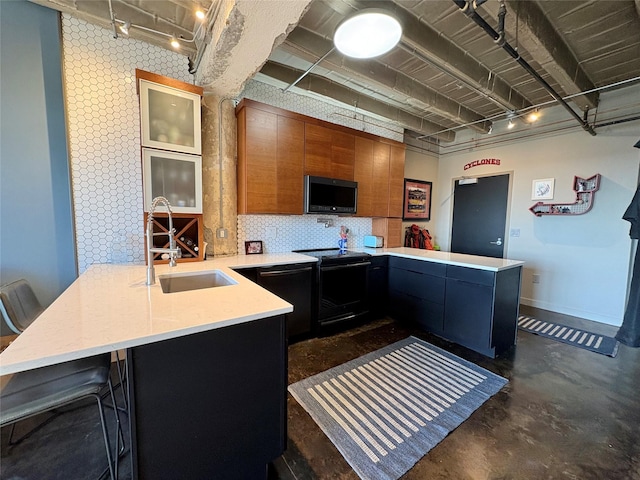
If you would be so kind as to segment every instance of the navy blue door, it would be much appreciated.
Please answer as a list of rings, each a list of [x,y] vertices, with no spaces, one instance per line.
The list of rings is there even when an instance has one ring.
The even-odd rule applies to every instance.
[[[503,258],[509,183],[509,174],[495,176],[479,177],[476,183],[460,184],[460,180],[455,182],[451,248],[451,252]]]

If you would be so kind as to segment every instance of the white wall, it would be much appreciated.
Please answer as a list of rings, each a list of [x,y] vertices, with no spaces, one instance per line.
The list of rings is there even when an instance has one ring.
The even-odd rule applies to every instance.
[[[439,209],[433,203],[438,197],[438,191],[439,187],[438,176],[439,160],[435,154],[420,153],[407,147],[406,152],[404,178],[427,181],[432,182],[432,199],[430,221],[403,221],[403,229],[413,224],[417,224],[422,228],[426,228],[432,236],[432,244],[439,244],[441,236],[437,229],[437,220]]]
[[[519,229],[520,237],[506,236],[505,257],[525,261],[521,303],[618,326],[621,324],[626,300],[631,243],[629,236],[629,223],[620,219],[636,190],[640,152],[632,146],[640,137],[636,123],[600,129],[596,138],[579,129],[563,135],[536,139],[509,145],[499,145],[440,157],[437,195],[438,219],[436,231],[443,250],[450,245],[453,182],[457,177],[514,172],[507,229]],[[531,199],[532,180],[542,178],[555,178],[555,195],[553,201],[573,203],[576,193],[572,190],[574,175],[588,178],[597,173],[602,175],[600,190],[596,191],[592,211],[580,216],[535,216],[527,209],[536,202]],[[464,164],[484,158],[500,159],[501,164],[477,167],[464,171]],[[532,284],[533,273],[540,275],[540,284]]]

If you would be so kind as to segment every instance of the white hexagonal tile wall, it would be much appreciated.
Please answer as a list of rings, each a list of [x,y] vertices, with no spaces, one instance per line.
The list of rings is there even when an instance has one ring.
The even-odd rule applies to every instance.
[[[135,70],[137,68],[191,83],[194,79],[188,72],[186,58],[180,54],[128,38],[114,39],[111,30],[99,27],[67,15],[62,15],[63,56],[73,197],[75,216],[78,264],[80,273],[93,263],[122,262],[140,262],[144,260],[144,240],[142,220],[142,174],[140,154],[140,130],[138,97],[136,93]]]

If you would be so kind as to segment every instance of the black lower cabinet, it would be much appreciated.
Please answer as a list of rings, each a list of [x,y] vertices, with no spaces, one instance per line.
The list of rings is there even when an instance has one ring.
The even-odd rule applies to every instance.
[[[521,280],[521,267],[495,271],[403,258],[390,257],[389,262],[389,313],[395,319],[412,322],[428,331],[490,357],[494,357],[506,351],[515,345]]]
[[[286,447],[287,347],[284,316],[277,316],[131,348],[127,353],[131,410],[130,418],[133,479],[239,480],[267,478],[267,464],[281,455]]]
[[[442,334],[443,328],[445,293],[445,266],[422,261],[391,257],[389,261],[389,314],[394,318],[416,324],[435,334]]]
[[[264,268],[257,268],[256,272],[258,284],[267,290],[292,304],[294,308],[293,312],[286,314],[287,324],[287,334],[289,339],[294,340],[308,335],[312,332],[313,318],[312,302],[314,298],[313,291],[315,287],[315,266],[310,264],[293,264]]]
[[[447,314],[444,331],[446,338],[475,350],[483,352],[489,352],[491,345],[492,322],[486,320],[491,318],[492,310],[493,288],[488,286],[470,283],[455,279],[447,279],[446,283],[447,297],[445,305],[445,310]]]
[[[375,319],[382,318],[387,314],[388,306],[388,256],[372,256],[368,274],[368,289],[367,293],[370,316],[370,318]]]

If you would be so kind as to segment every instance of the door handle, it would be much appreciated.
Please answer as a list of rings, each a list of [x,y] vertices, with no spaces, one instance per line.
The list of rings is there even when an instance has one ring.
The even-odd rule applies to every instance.
[[[493,241],[489,243],[491,244],[495,244],[493,245],[501,246],[502,244],[502,240],[500,236],[495,242]]]

